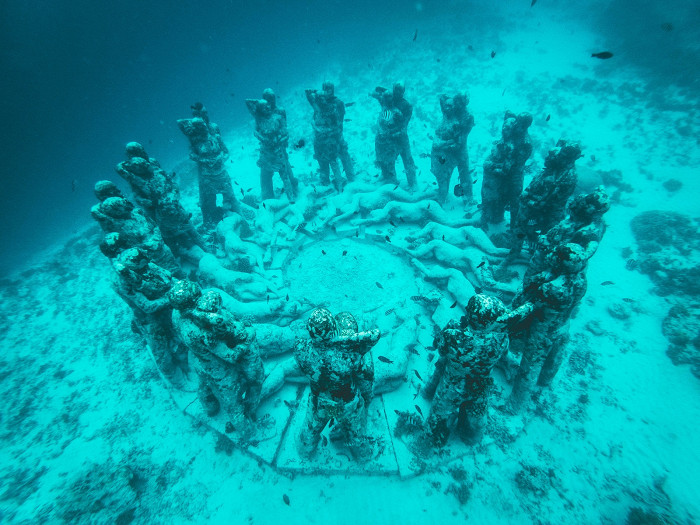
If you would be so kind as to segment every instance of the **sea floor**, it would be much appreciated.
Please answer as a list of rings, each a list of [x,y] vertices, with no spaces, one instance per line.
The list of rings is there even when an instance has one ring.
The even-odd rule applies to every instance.
[[[305,408],[304,385],[289,384],[262,407],[274,417],[273,437],[248,449],[234,445],[216,423],[199,414],[186,394],[175,392],[160,377],[141,339],[131,331],[131,311],[110,287],[110,264],[98,249],[98,226],[89,226],[0,282],[0,389],[3,401],[0,423],[0,521],[11,523],[259,523],[458,523],[624,523],[632,507],[662,514],[681,524],[700,521],[700,394],[700,383],[687,366],[672,365],[660,322],[681,297],[657,297],[647,276],[627,269],[622,250],[634,244],[628,222],[643,210],[662,209],[696,215],[699,190],[698,102],[683,100],[671,85],[666,92],[650,91],[632,68],[600,74],[589,57],[599,38],[567,22],[524,16],[507,34],[488,32],[469,38],[452,27],[422,29],[420,47],[407,36],[380,50],[368,63],[338,64],[308,82],[312,87],[335,78],[337,95],[356,104],[348,109],[346,136],[361,179],[340,196],[317,197],[311,146],[291,151],[290,159],[305,188],[306,199],[260,218],[265,236],[275,231],[276,220],[298,221],[303,205],[320,204],[305,226],[310,235],[275,237],[286,254],[265,263],[282,277],[274,301],[282,302],[286,293],[301,305],[327,304],[333,311],[355,311],[364,328],[379,327],[384,337],[373,354],[390,356],[394,366],[377,371],[389,387],[373,403],[372,429],[387,445],[371,464],[360,469],[345,456],[323,449],[315,463],[302,463],[293,451],[295,431]],[[426,211],[435,191],[429,167],[430,136],[440,118],[437,93],[468,89],[476,125],[468,140],[478,197],[482,163],[498,137],[504,109],[533,113],[531,174],[541,168],[546,151],[561,137],[581,141],[586,156],[578,161],[581,192],[605,182],[615,204],[606,216],[608,230],[588,270],[588,292],[572,324],[568,356],[553,384],[528,411],[514,417],[501,409],[508,387],[497,373],[489,431],[481,444],[470,448],[454,443],[446,457],[427,465],[417,463],[403,442],[392,434],[396,410],[410,410],[422,400],[413,398],[421,378],[430,376],[432,329],[459,315],[477,280],[489,278],[473,270],[480,261],[496,262],[502,254],[472,229],[461,200],[453,196],[443,210]],[[399,212],[355,217],[354,208],[367,202],[384,211],[394,189],[379,186],[373,164],[373,123],[378,109],[368,90],[403,77],[416,109],[409,130],[419,171],[419,191],[409,195],[400,172]],[[465,231],[470,271],[456,264],[463,276],[426,279],[420,264],[434,272],[446,264],[440,257],[416,253],[415,239],[426,220],[448,232]],[[251,125],[223,134],[231,152],[230,174],[241,189],[258,187]],[[303,137],[310,143],[310,109],[303,98],[304,85],[278,88],[289,118],[291,143]],[[186,206],[196,213],[192,165],[186,160],[178,167]],[[492,289],[507,299],[518,282]],[[683,182],[680,191],[668,191],[663,183],[672,178]],[[418,209],[417,220],[395,221]]]

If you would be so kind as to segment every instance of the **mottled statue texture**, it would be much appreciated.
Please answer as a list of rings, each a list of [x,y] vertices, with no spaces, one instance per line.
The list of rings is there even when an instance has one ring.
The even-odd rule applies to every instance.
[[[372,452],[371,444],[364,434],[367,417],[367,407],[372,399],[374,373],[368,353],[380,338],[379,330],[360,332],[353,316],[348,313],[342,313],[335,317],[326,308],[318,308],[311,313],[307,326],[310,337],[298,339],[295,345],[294,356],[303,374],[310,379],[310,391],[307,412],[299,440],[299,450],[305,456],[313,455],[321,438],[321,433],[329,422],[333,425],[331,437],[343,441],[355,458],[361,460],[367,459]]]
[[[187,137],[190,143],[190,159],[197,163],[198,169],[199,202],[202,213],[204,225],[207,229],[213,229],[222,218],[225,212],[233,212],[240,213],[240,205],[235,196],[230,177],[225,168],[225,163],[229,156],[229,151],[224,143],[218,126],[210,121],[206,108],[200,102],[192,106],[193,118],[178,120],[178,125],[183,134]],[[222,208],[217,207],[217,194],[222,196]]]
[[[504,218],[504,211],[509,208],[511,229],[513,229],[518,215],[519,199],[523,189],[524,173],[524,167],[532,152],[532,145],[529,137],[528,130],[533,120],[531,115],[527,113],[516,114],[510,111],[506,111],[502,128],[502,138],[495,143],[488,158],[484,163],[483,170],[481,214],[483,225],[500,223]]]
[[[469,98],[466,93],[459,93],[451,97],[442,93],[439,98],[443,119],[435,131],[431,153],[431,170],[437,181],[438,187],[438,201],[442,204],[446,202],[450,186],[450,181],[453,171],[457,168],[459,179],[459,183],[454,193],[467,199],[472,199],[472,183],[469,171],[469,161],[467,147],[467,138],[474,125],[474,119],[467,109]]]
[[[403,83],[397,82],[391,91],[379,86],[369,95],[379,101],[381,110],[377,125],[377,134],[375,138],[376,165],[380,168],[383,181],[398,184],[395,164],[397,157],[401,157],[410,189],[416,186],[416,166],[412,156],[407,130],[413,111],[413,106],[404,97],[405,89]]]
[[[257,163],[260,168],[260,179],[262,200],[275,198],[273,183],[273,174],[278,173],[284,185],[284,189],[290,202],[295,202],[298,191],[298,180],[294,177],[287,153],[288,141],[287,119],[285,110],[277,105],[275,93],[267,88],[263,93],[263,98],[259,100],[251,99],[246,100],[246,106],[255,120],[255,136],[260,143],[259,159]]]
[[[347,142],[343,139],[343,128],[345,112],[345,104],[334,93],[334,85],[330,82],[324,82],[321,91],[306,89],[306,97],[313,110],[314,148],[314,158],[318,161],[321,184],[328,185],[333,184],[337,191],[341,191],[346,183],[354,179],[354,170],[352,161],[349,154]],[[342,175],[340,165],[342,164],[346,179]]]
[[[223,305],[221,295],[215,291],[202,292],[197,284],[188,281],[178,281],[168,295],[173,308],[173,325],[178,335],[190,350],[190,361],[199,378],[199,398],[208,415],[212,416],[223,410],[236,431],[243,432],[249,428],[250,422],[256,419],[256,410],[259,404],[264,372],[262,359],[256,343],[254,329],[237,320]]]

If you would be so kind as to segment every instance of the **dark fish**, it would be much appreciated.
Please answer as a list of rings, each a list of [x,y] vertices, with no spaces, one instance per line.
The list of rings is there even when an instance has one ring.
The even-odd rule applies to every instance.
[[[288,295],[287,293],[286,298],[286,299],[284,300],[289,301],[289,293]]]
[[[537,0],[532,0],[531,4],[531,8],[532,7],[536,4]]]
[[[329,428],[333,427],[334,426],[336,421],[334,417],[331,417],[328,424]]]
[[[430,207],[431,203],[428,204],[426,209],[430,209]]]
[[[345,107],[350,107],[354,105],[356,103],[354,102],[347,102],[346,104],[345,102]]]
[[[613,57],[613,53],[606,51],[604,52],[594,53],[590,56],[595,58],[604,59],[608,59],[612,57]]]
[[[422,418],[423,416],[423,414],[421,409],[417,404],[415,405],[414,406],[416,410],[421,416]]]
[[[386,242],[391,243],[391,240],[389,236],[387,234],[385,237]]]
[[[445,236],[443,233],[442,237],[442,241],[445,241]]]
[[[290,506],[290,499],[287,494],[283,494],[283,500],[286,505]]]
[[[397,185],[392,189],[395,190],[399,188],[399,184],[395,184]]]
[[[383,356],[378,356],[378,360],[384,363],[391,364],[393,364],[393,361]]]
[[[351,119],[344,119],[344,122],[350,122],[353,120]]]
[[[473,51],[473,47],[472,45],[468,45],[468,50]]]
[[[503,97],[506,91],[506,88],[504,88],[504,90],[502,92],[502,97]]]
[[[413,397],[413,401],[414,400],[417,398],[421,391],[421,386],[423,386],[419,384],[417,388],[416,392]]]
[[[420,153],[419,156],[421,158],[430,158],[431,155],[427,153]]]
[[[286,405],[288,409],[292,410],[294,409],[294,405],[288,401],[287,400],[283,400],[284,404]]]
[[[485,265],[485,261],[483,261],[478,265],[477,265],[476,269],[477,267],[477,269],[483,267]]]
[[[394,408],[394,412],[398,415],[399,415],[400,417],[401,413],[399,410],[395,409]]]
[[[302,139],[300,139],[294,144],[294,148],[296,149],[300,149],[304,147],[305,145],[305,141],[302,137]]]
[[[77,183],[77,179],[73,179],[71,184],[72,192],[74,192],[76,191]]]
[[[379,282],[375,282],[376,286],[381,289],[383,289],[383,287]]]
[[[607,286],[616,284],[612,281],[609,281],[609,280],[601,283],[602,286]]]
[[[396,224],[392,221],[390,219],[389,223],[394,227],[396,227]]]
[[[438,156],[438,160],[440,164],[444,164],[446,162],[446,158],[444,156],[440,156],[439,158]]]
[[[421,381],[423,381],[422,377],[420,375],[417,370],[414,369],[414,373],[417,378]]]
[[[348,252],[346,251],[348,250],[344,250],[342,253],[342,256],[346,256]]]
[[[322,251],[322,254],[325,255],[326,255],[326,253],[323,249]]]
[[[247,188],[246,193],[248,193],[254,189],[252,187],[248,189]]]
[[[267,302],[269,305],[270,298],[269,293],[267,296]]]
[[[635,300],[630,298],[622,298],[623,301],[628,303],[632,303],[636,301]]]
[[[437,58],[436,61],[439,62],[442,60],[439,58]]]
[[[359,237],[359,230],[357,230],[355,234],[355,237]]]
[[[548,114],[545,120],[547,123],[550,120],[551,116],[551,114]]]
[[[389,315],[395,311],[395,309],[393,308],[388,309],[385,313],[385,317],[387,315]]]
[[[475,287],[475,293],[477,294],[481,294],[483,290],[481,287]]]
[[[404,222],[405,222],[403,218],[404,217],[399,216],[399,221],[403,223]]]
[[[322,446],[324,446],[324,447],[328,445],[328,440],[326,436],[324,435],[322,435]]]
[[[420,354],[416,348],[413,345],[409,347],[409,353],[412,354],[416,355],[420,355]]]
[[[245,194],[245,193],[243,189],[241,187],[240,192],[241,190],[241,194],[244,198]]]
[[[458,302],[459,301],[455,301],[450,307],[451,308],[455,308],[457,306]]]
[[[474,179],[472,183],[472,184],[476,184],[478,181],[478,179]]]
[[[266,208],[266,206],[264,202],[263,201],[262,205],[265,210]]]
[[[496,52],[492,50],[491,53],[491,58],[494,58],[496,54]]]
[[[457,184],[454,188],[453,193],[456,197],[460,197],[464,195],[464,192],[462,187],[461,184]]]
[[[414,41],[415,42],[417,38],[418,30],[416,29],[414,33],[412,41]]]
[[[668,23],[662,23],[661,26],[660,26],[663,31],[669,32],[673,30],[673,26],[672,24],[667,22]]]
[[[515,236],[519,239],[521,239],[525,238],[525,234],[523,233],[519,233]]]

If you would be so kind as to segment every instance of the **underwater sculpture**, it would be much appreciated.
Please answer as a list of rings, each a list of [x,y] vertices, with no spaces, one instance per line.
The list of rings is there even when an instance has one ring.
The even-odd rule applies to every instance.
[[[126,152],[127,160],[118,164],[115,169],[129,184],[132,190],[136,204],[142,209],[149,218],[155,221],[161,231],[165,242],[175,254],[196,259],[200,258],[205,245],[202,238],[191,223],[191,213],[186,212],[180,202],[180,192],[173,176],[163,170],[157,160],[149,157],[142,145],[136,142],[131,142],[126,145]],[[197,245],[201,250],[190,251]]]
[[[349,154],[347,142],[343,139],[343,127],[345,112],[345,104],[334,93],[334,85],[330,82],[324,82],[320,91],[309,89],[305,91],[307,100],[314,110],[313,117],[314,141],[314,158],[318,161],[321,185],[331,185],[330,173],[334,173],[332,182],[335,189],[340,192],[347,183],[354,180],[354,170],[352,161]],[[338,160],[342,165],[347,179],[343,178]]]
[[[295,346],[294,355],[301,371],[310,379],[310,393],[306,416],[299,440],[300,453],[307,458],[313,454],[321,438],[321,432],[332,419],[334,424],[332,438],[342,440],[356,460],[367,460],[372,452],[371,442],[363,435],[366,424],[367,413],[366,405],[372,398],[373,371],[365,356],[381,337],[378,330],[358,332],[357,323],[349,312],[340,314],[334,318],[330,311],[325,308],[317,308],[311,313],[307,325],[309,339],[298,339]]]
[[[298,191],[298,180],[294,177],[287,153],[288,135],[286,114],[283,108],[277,106],[273,90],[265,90],[261,100],[246,99],[245,103],[247,108],[255,120],[255,136],[260,143],[260,155],[257,163],[260,168],[261,199],[274,199],[273,174],[278,172],[284,185],[284,189],[290,202],[295,202]]]
[[[382,87],[378,87],[369,95],[379,101],[381,107],[381,111],[378,121],[378,128],[375,140],[376,164],[381,170],[382,181],[398,184],[395,165],[398,156],[401,156],[404,167],[409,188],[414,188],[416,184],[416,166],[412,156],[407,130],[413,111],[412,105],[405,98],[405,88],[402,82],[395,83],[391,92]]]
[[[453,171],[457,168],[459,176],[459,183],[454,192],[468,200],[472,200],[472,183],[469,171],[469,160],[467,148],[467,138],[474,125],[474,119],[468,110],[469,96],[465,93],[459,93],[451,97],[441,93],[439,100],[443,118],[440,124],[436,129],[431,151],[431,170],[438,183],[438,200],[442,205],[446,202],[450,186],[450,181]]]
[[[259,404],[264,373],[262,358],[256,344],[254,330],[236,319],[230,311],[223,306],[221,295],[213,290],[203,293],[197,284],[184,280],[176,283],[170,291],[168,296],[173,308],[173,326],[179,337],[190,350],[191,363],[199,378],[198,396],[202,405],[209,416],[215,416],[221,409],[225,412],[234,430],[246,432],[250,427],[250,423],[256,419],[256,410]]]
[[[484,163],[481,197],[481,205],[482,227],[486,228],[488,224],[500,223],[503,219],[506,208],[510,210],[510,227],[514,229],[519,207],[519,199],[523,189],[524,171],[525,164],[532,153],[532,145],[529,138],[528,129],[532,123],[533,119],[529,113],[522,113],[518,115],[510,111],[506,111],[502,127],[502,138],[495,143],[488,158]]]
[[[146,340],[158,368],[161,372],[174,386],[179,387],[183,385],[188,368],[187,359],[187,351],[177,342],[172,324],[172,308],[169,301],[168,294],[174,281],[170,272],[149,261],[147,254],[139,248],[129,248],[120,253],[113,262],[115,277],[113,287],[117,293],[132,309],[134,316],[132,325]]]
[[[112,236],[111,241],[118,240],[120,246],[131,248],[141,248],[148,256],[149,260],[161,267],[166,269],[176,276],[182,276],[182,272],[171,251],[164,241],[160,230],[155,223],[146,217],[143,211],[136,207],[124,197],[114,196],[115,190],[120,193],[114,184],[108,181],[98,181],[95,186],[95,194],[101,202],[91,208],[91,214],[101,227],[105,234],[116,233],[120,234],[116,239]]]
[[[568,323],[573,312],[585,295],[587,287],[585,268],[587,260],[585,251],[580,245],[573,243],[554,246],[545,257],[546,270],[532,276],[524,282],[522,291],[514,298],[512,305],[517,308],[528,302],[532,303],[534,311],[532,318],[525,330],[511,338],[511,349],[523,354],[513,382],[513,387],[509,402],[510,407],[514,412],[530,400],[531,393],[536,386],[548,386],[556,374],[563,358],[563,350],[569,340]]]
[[[228,149],[224,143],[218,126],[210,121],[206,108],[199,102],[192,105],[193,118],[177,120],[178,126],[190,143],[190,159],[198,164],[199,203],[202,213],[204,228],[211,230],[222,218],[226,211],[241,213],[240,205],[235,196],[229,175],[225,168],[225,162],[229,156]],[[222,208],[217,207],[217,195],[222,195]]]
[[[529,263],[524,277],[526,281],[532,276],[546,269],[545,259],[548,252],[554,247],[561,244],[572,243],[580,245],[584,250],[584,258],[586,262],[595,254],[605,232],[606,227],[602,216],[610,209],[610,200],[603,187],[599,187],[589,194],[582,194],[571,200],[568,206],[568,216],[540,237],[535,251]]]
[[[509,339],[508,331],[515,323],[520,322],[532,312],[532,304],[526,303],[511,312],[499,299],[487,295],[479,294],[471,296],[466,308],[466,315],[458,322],[452,321],[436,336],[434,344],[440,356],[435,366],[435,371],[429,382],[423,390],[424,397],[434,399],[425,424],[425,433],[433,445],[441,447],[446,444],[453,429],[466,441],[475,442],[481,439],[488,417],[488,398],[493,382],[490,373],[494,366],[508,350]]]
[[[576,187],[577,179],[574,162],[582,156],[579,143],[559,140],[554,148],[550,150],[545,160],[545,167],[530,183],[521,195],[519,201],[518,211],[513,234],[511,254],[508,261],[513,257],[520,253],[523,243],[527,242],[532,251],[540,233],[546,232],[564,218],[566,204]]]

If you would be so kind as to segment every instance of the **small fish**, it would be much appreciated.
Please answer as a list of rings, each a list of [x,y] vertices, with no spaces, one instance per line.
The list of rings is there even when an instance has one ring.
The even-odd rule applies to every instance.
[[[266,300],[269,305],[270,298],[270,295],[268,294],[267,296],[267,300]]]
[[[415,405],[414,406],[416,410],[421,416],[422,417],[423,417],[423,413],[420,407],[417,404]]]
[[[397,185],[393,188],[394,191],[399,188],[399,184],[395,184]]]
[[[445,241],[445,236],[443,233],[442,237],[442,241]]]
[[[395,309],[393,308],[388,309],[385,313],[385,316],[389,315],[395,311]]]
[[[262,205],[265,210],[266,208],[266,206],[264,202],[263,201]]]
[[[324,435],[322,435],[322,446],[324,446],[324,447],[328,445],[328,440],[326,436]]]
[[[416,29],[414,33],[412,41],[415,42],[417,38],[418,30]]]
[[[475,287],[475,293],[477,294],[481,294],[483,290],[481,287]]]
[[[667,23],[662,23],[660,26],[663,31],[669,32],[673,30],[673,26],[671,23],[665,22]]]
[[[501,96],[503,97],[505,93],[507,88],[504,88],[502,92],[502,95]]]
[[[624,297],[626,298],[622,298],[623,301],[627,303],[631,303],[635,302],[635,300],[630,298]]]
[[[420,375],[417,370],[414,369],[414,373],[417,378],[421,381],[423,381],[422,377]]]
[[[414,402],[415,400],[418,396],[420,394],[422,385],[419,384],[417,388],[416,392],[413,397]]]
[[[334,417],[331,417],[328,424],[329,428],[332,428],[335,424],[336,421]]]
[[[436,59],[437,62],[441,62],[441,59],[439,58]]]
[[[294,148],[298,150],[299,149],[303,148],[305,145],[305,141],[302,137],[302,139],[300,139],[294,144]]]
[[[321,250],[322,254],[325,255],[326,255],[326,254],[325,250]]]
[[[461,184],[457,184],[454,188],[453,193],[456,197],[460,197],[464,195],[464,192],[462,187]]]
[[[444,156],[440,156],[439,158],[438,156],[438,160],[440,164],[444,164],[446,162],[446,158]]]
[[[290,506],[290,499],[288,495],[284,494],[283,495],[283,500],[286,505]]]
[[[394,408],[394,412],[398,415],[399,415],[400,417],[401,413],[399,410],[395,409]]]
[[[244,198],[245,194],[245,193],[243,189],[241,187],[240,192],[241,190],[241,194]]]
[[[247,193],[251,192],[253,189],[252,187],[248,189],[247,188],[246,193]]]
[[[427,153],[423,153],[425,152],[419,154],[420,159],[421,158],[430,158],[431,155]]]
[[[601,286],[608,286],[616,284],[612,281],[609,281],[609,280],[601,283]]]
[[[483,261],[478,265],[477,265],[476,269],[477,267],[477,269],[483,267],[485,265],[485,261]]]
[[[545,120],[547,123],[550,120],[551,116],[551,114],[548,114]]]
[[[428,204],[426,209],[430,209],[430,207],[431,203]]]
[[[287,294],[285,300],[288,301],[289,301],[289,294]]]
[[[288,409],[292,410],[294,409],[294,405],[290,402],[286,400],[283,400],[284,404],[286,405]]]
[[[393,361],[383,356],[378,356],[378,360],[384,363],[389,364],[393,364]]]
[[[613,53],[607,51],[603,52],[594,53],[590,56],[593,57],[601,59],[608,59],[612,57],[613,57]]]
[[[357,230],[355,234],[356,239],[358,236],[359,238],[359,230]]]
[[[473,51],[474,49],[472,45],[468,45],[468,50]]]
[[[455,301],[450,307],[451,309],[456,307],[458,303],[458,301]]]
[[[496,53],[493,49],[491,52],[491,58],[494,58],[496,54]]]
[[[405,222],[403,218],[404,217],[399,216],[399,220],[401,223]]]
[[[410,346],[408,350],[410,354],[419,355],[421,355],[413,344],[412,346]]]
[[[348,250],[344,250],[342,253],[342,256],[346,256],[348,252],[346,251]]]
[[[519,233],[515,236],[519,239],[523,239],[525,238],[525,234],[523,233]]]
[[[383,287],[379,282],[375,282],[376,286],[381,289],[383,289]]]
[[[394,222],[390,220],[389,222],[393,227],[397,227],[395,223]]]
[[[387,235],[385,235],[385,238],[386,242],[391,243],[391,240],[389,236]]]
[[[536,4],[537,0],[532,0],[531,3],[531,7],[532,7]]]
[[[472,184],[476,184],[478,181],[478,179],[474,179],[472,182]]]
[[[350,107],[354,105],[356,103],[354,102],[347,102],[346,104],[345,102],[345,107]]]

